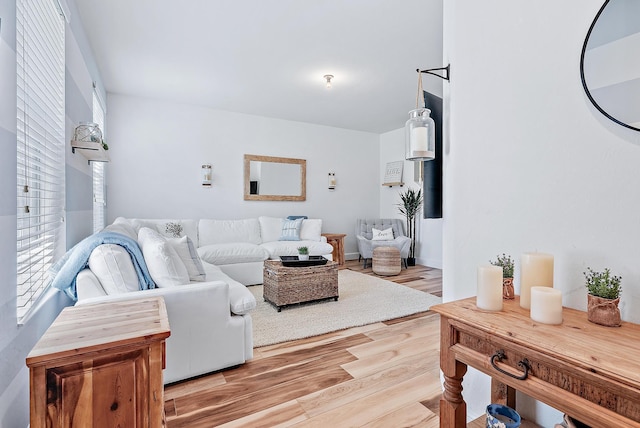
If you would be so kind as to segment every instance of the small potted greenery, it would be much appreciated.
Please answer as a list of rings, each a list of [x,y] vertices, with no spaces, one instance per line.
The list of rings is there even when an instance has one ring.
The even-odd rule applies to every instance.
[[[303,246],[297,248],[298,252],[298,260],[309,260],[309,252],[308,247],[304,246]]]
[[[422,194],[420,189],[416,191],[412,189],[407,189],[406,191],[400,194],[401,202],[398,206],[399,212],[405,216],[407,235],[411,240],[407,262],[407,266],[415,266],[416,224],[416,216],[422,207],[423,199]]]
[[[502,267],[503,271],[503,299],[509,300],[514,299],[515,296],[513,280],[514,274],[514,262],[510,255],[503,253],[502,256],[498,255],[496,261],[489,261],[493,265]]]
[[[583,272],[586,281],[585,284],[588,290],[588,303],[587,310],[588,320],[597,324],[608,326],[621,326],[621,321],[620,311],[618,306],[620,298],[621,288],[621,277],[612,275],[609,269],[605,268],[603,272],[597,272],[587,266],[587,272]]]

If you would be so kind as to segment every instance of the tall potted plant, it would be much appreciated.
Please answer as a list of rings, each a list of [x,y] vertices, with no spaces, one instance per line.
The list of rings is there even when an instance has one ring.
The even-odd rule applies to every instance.
[[[421,190],[407,189],[406,191],[400,193],[401,203],[398,204],[399,212],[405,216],[407,235],[411,240],[409,254],[406,265],[415,266],[415,247],[416,241],[415,237],[416,227],[416,216],[422,207],[423,199]]]

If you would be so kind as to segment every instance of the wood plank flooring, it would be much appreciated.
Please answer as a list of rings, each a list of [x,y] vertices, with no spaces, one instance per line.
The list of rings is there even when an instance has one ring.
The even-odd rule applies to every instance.
[[[437,427],[439,423],[437,414],[441,390],[439,375],[439,316],[431,311],[402,318],[280,344],[255,349],[253,359],[241,366],[165,387],[165,410],[168,428],[230,427]],[[402,270],[400,275],[385,278],[409,287],[441,296],[442,288],[441,270],[422,266],[414,266]],[[346,261],[344,268],[373,275],[370,267],[364,270],[358,261]]]

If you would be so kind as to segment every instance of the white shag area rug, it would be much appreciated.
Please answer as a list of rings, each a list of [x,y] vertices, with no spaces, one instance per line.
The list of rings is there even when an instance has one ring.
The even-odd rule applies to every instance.
[[[247,287],[256,296],[257,308],[252,311],[254,347],[258,347],[313,336],[344,329],[388,320],[426,311],[433,305],[442,302],[440,297],[403,286],[384,279],[344,269],[339,271],[339,301],[329,300],[292,305],[282,308],[281,312],[263,299],[263,288],[261,284]]]

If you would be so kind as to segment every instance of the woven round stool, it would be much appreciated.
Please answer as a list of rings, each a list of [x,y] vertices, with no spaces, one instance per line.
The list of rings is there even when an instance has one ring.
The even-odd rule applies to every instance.
[[[398,275],[401,271],[401,262],[400,253],[398,249],[394,247],[377,247],[373,249],[372,269],[375,274],[385,276]]]

